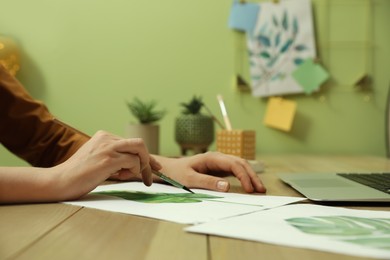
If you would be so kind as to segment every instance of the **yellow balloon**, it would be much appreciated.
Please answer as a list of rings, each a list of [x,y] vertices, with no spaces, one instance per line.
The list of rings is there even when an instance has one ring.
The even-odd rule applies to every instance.
[[[2,64],[9,72],[11,74],[15,76],[20,69],[20,55],[19,50],[16,43],[15,42],[11,37],[1,36],[0,37],[0,64]]]

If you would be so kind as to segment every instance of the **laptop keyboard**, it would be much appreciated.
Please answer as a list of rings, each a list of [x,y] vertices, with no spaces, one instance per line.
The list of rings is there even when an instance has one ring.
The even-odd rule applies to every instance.
[[[338,173],[338,175],[348,179],[359,183],[370,187],[386,193],[390,194],[390,173]]]

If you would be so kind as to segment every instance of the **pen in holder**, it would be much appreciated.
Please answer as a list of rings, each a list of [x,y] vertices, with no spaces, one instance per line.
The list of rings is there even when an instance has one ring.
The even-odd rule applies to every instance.
[[[249,160],[255,160],[256,152],[256,146],[255,131],[251,130],[217,130],[217,137],[216,141],[217,151],[222,153],[234,155]]]

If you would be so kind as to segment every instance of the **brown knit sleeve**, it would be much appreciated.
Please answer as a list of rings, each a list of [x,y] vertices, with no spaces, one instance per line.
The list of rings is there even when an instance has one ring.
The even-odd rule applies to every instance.
[[[78,131],[56,120],[43,103],[32,98],[16,78],[12,77],[0,64],[0,143],[14,154],[25,160],[34,166],[41,167],[50,167],[58,164],[64,161],[68,158],[82,145],[86,142],[89,138]]]

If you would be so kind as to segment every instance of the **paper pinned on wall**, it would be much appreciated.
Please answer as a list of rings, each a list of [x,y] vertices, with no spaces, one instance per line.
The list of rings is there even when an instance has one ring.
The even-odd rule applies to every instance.
[[[321,65],[314,62],[313,63],[313,59],[309,58],[304,61],[297,69],[291,73],[293,77],[298,83],[302,88],[306,94],[310,94],[314,91],[318,89],[321,85],[323,83],[329,78],[329,74]]]
[[[312,12],[311,4],[311,0],[281,0],[278,4],[272,3],[259,3],[261,12],[259,13],[255,29],[253,36],[248,36],[248,44],[250,64],[250,72],[252,84],[252,95],[259,97],[272,96],[286,94],[302,93],[304,91],[291,75],[293,71],[307,59],[316,57],[316,53]]]
[[[264,121],[264,125],[281,130],[287,132],[291,130],[296,112],[297,105],[295,101],[284,99],[280,97],[271,97],[268,102],[265,116]]]
[[[250,34],[252,34],[254,30],[256,24],[257,18],[260,8],[259,4],[249,3],[239,3],[238,1],[234,1],[234,2],[231,9],[229,20],[229,27],[233,29],[246,32]]]

